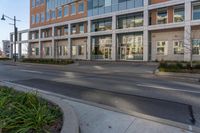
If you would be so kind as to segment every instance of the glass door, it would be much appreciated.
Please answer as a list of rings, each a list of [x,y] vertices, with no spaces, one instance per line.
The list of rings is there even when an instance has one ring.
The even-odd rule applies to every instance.
[[[126,60],[126,47],[120,47],[120,60]]]
[[[109,47],[105,47],[104,50],[104,59],[108,59],[106,60],[111,59],[111,48]]]

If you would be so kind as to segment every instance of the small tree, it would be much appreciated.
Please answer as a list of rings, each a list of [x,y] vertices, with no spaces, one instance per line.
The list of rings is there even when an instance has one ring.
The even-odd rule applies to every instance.
[[[184,38],[184,53],[188,54],[189,52],[190,56],[190,69],[194,68],[193,67],[193,42],[194,36],[196,32],[197,31],[191,31],[191,32],[187,30],[184,32],[186,32]],[[187,51],[185,51],[186,48]]]

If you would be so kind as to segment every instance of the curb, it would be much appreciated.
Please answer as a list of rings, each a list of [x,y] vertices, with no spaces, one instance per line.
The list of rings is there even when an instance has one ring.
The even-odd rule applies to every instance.
[[[58,94],[51,92],[45,91],[22,85],[8,82],[4,81],[0,81],[0,85],[4,86],[8,86],[12,87],[25,88],[26,91],[31,90],[39,92],[44,94],[45,95],[56,97],[60,100],[63,101],[65,101],[65,99],[70,100],[75,102],[79,102],[85,104],[86,104],[100,108],[101,108],[115,112],[121,113],[124,114],[122,110],[117,109],[113,107],[111,107],[104,105],[94,103],[87,101],[85,101],[69,97],[59,94]],[[128,115],[131,115],[140,118],[152,121],[163,124],[175,127],[191,132],[196,133],[200,133],[200,128],[192,125],[189,125],[182,123],[169,120],[156,117],[143,114],[136,112],[129,112]],[[64,133],[69,133],[67,132],[61,132]]]
[[[5,86],[13,88],[18,91],[29,92],[34,92],[34,91],[38,93],[40,97],[57,105],[61,108],[62,111],[64,116],[63,117],[63,124],[62,128],[61,133],[79,133],[79,120],[77,115],[72,107],[65,101],[63,99],[53,95],[50,95],[44,91],[42,91],[38,89],[33,88],[11,83],[2,81],[0,81],[0,85],[3,86]]]

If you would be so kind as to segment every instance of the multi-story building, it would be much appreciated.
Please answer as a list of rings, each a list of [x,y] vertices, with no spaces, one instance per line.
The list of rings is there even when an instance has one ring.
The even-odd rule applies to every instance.
[[[3,54],[8,57],[10,53],[10,41],[8,40],[4,40],[2,41],[3,43]]]
[[[192,52],[193,60],[200,60],[200,0],[30,0],[30,19],[29,42],[29,58],[51,58],[74,59],[92,60],[131,61],[171,60],[186,61],[190,60]]]

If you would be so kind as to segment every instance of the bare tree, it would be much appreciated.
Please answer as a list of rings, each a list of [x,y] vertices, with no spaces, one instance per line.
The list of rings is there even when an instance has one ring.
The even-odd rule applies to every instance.
[[[186,35],[183,37],[185,38],[184,41],[184,53],[186,54],[190,54],[190,69],[194,68],[193,67],[193,40],[195,39],[194,34],[195,36],[196,31],[192,30],[194,31],[191,30],[191,32],[186,30],[185,33],[186,31]]]

